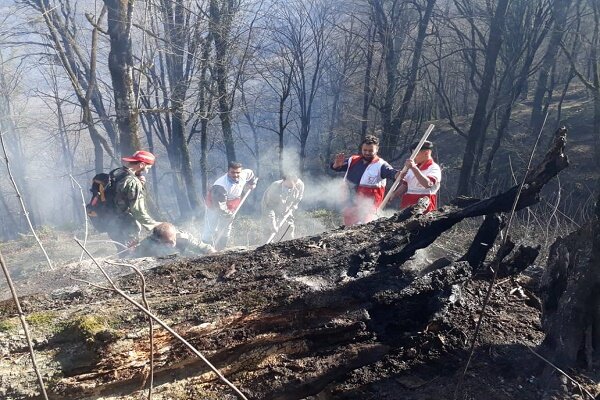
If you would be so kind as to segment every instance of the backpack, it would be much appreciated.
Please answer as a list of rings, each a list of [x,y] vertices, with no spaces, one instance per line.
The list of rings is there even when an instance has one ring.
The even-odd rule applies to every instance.
[[[92,197],[90,201],[86,206],[86,212],[91,223],[98,232],[108,232],[109,228],[113,222],[113,218],[116,214],[115,199],[117,183],[128,175],[125,171],[120,171],[121,167],[106,173],[100,173],[94,176],[90,190]]]

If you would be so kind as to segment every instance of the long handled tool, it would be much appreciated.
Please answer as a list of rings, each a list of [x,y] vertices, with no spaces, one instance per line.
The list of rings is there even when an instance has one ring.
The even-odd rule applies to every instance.
[[[407,167],[405,165],[401,172],[384,198],[381,204],[377,210],[378,216],[385,207],[394,191],[396,190],[407,171]],[[409,159],[414,159],[417,155],[423,145],[433,130],[436,125],[430,124],[425,133],[424,133],[417,146],[413,151]]]
[[[277,227],[277,231],[274,232],[270,235],[265,244],[269,244],[274,238],[277,233],[281,228],[285,222],[292,214],[294,209],[294,205],[292,204],[284,216],[281,220]],[[284,237],[287,232],[287,230],[284,234]]]
[[[232,214],[232,215],[228,224],[221,229],[219,231],[213,243],[213,247],[214,246],[219,242],[226,230],[228,230],[228,226],[232,224],[238,212],[246,200],[248,196],[253,189],[249,189],[242,197],[239,204]],[[257,182],[259,178],[255,178],[255,182]]]
[[[276,242],[280,242],[285,237],[291,226],[291,225],[288,224],[286,228],[286,229],[283,234]]]

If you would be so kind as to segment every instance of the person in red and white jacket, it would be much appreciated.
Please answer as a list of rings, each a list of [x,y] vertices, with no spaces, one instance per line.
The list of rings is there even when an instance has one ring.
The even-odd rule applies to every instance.
[[[438,205],[437,192],[439,191],[441,180],[441,167],[433,160],[432,155],[433,143],[426,140],[414,159],[407,159],[405,163],[407,171],[402,178],[402,182],[398,187],[393,196],[401,196],[400,207],[401,210],[416,204],[420,198],[428,197],[429,201],[429,205],[425,212],[436,210]],[[414,142],[410,150],[414,150],[418,144]]]
[[[230,162],[228,165],[228,172],[216,180],[210,189],[205,202],[206,208],[202,239],[202,242],[212,244],[218,251],[225,248],[231,234],[232,225],[232,221],[236,211],[240,204],[244,190],[251,190],[255,188],[257,180],[252,170],[242,168],[242,164],[237,162]],[[218,243],[215,243],[217,237],[220,236]]]
[[[398,171],[392,167],[384,160],[378,157],[379,139],[372,135],[366,135],[361,144],[361,154],[346,158],[344,153],[337,154],[331,168],[336,171],[345,171],[344,181],[348,184],[350,195],[346,205],[342,212],[344,225],[350,225],[369,222],[375,219],[377,209],[384,199],[386,184],[386,179],[394,179]]]

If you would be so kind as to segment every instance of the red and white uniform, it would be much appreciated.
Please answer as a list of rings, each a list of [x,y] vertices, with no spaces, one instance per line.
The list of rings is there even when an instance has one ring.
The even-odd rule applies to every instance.
[[[360,179],[356,188],[356,193],[362,196],[372,198],[376,208],[382,203],[385,193],[386,183],[386,179],[382,177],[381,171],[383,166],[387,166],[389,169],[389,164],[379,157],[375,157],[367,166]],[[349,172],[355,164],[361,161],[362,157],[358,155],[348,158],[348,165],[344,179],[349,182],[355,185],[357,184],[352,179],[348,179]]]
[[[209,208],[220,208],[220,203],[225,202],[228,210],[232,212],[236,210],[240,203],[243,190],[246,184],[254,179],[254,174],[252,170],[248,169],[243,169],[240,174],[239,179],[237,182],[232,179],[226,174],[217,179],[214,183],[206,198],[206,203]]]
[[[430,159],[418,166],[419,170],[434,184],[430,187],[425,187],[421,185],[411,169],[408,171],[403,181],[403,183],[407,185],[407,191],[402,197],[400,205],[400,210],[416,204],[421,197],[428,197],[430,201],[429,205],[426,211],[427,212],[437,209],[437,192],[439,191],[441,179],[441,169],[437,163],[435,163],[433,159]]]
[[[343,210],[344,224],[350,225],[369,222],[375,219],[377,209],[382,202],[385,194],[386,184],[386,177],[392,178],[396,172],[386,161],[376,156],[366,167],[360,164],[364,158],[356,154],[348,159],[344,180],[352,185],[355,190],[354,202]],[[358,175],[364,169],[361,176]]]

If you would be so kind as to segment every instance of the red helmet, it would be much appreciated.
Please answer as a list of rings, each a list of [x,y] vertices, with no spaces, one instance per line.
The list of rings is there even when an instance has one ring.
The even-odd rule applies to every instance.
[[[147,151],[145,151],[139,150],[141,151],[136,151],[132,156],[128,157],[123,157],[122,160],[128,162],[143,162],[148,165],[153,165],[155,161],[155,156],[151,153]]]

